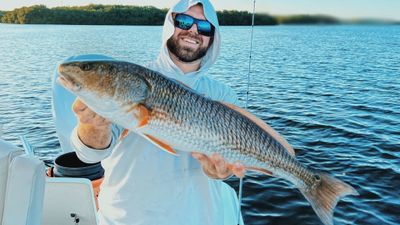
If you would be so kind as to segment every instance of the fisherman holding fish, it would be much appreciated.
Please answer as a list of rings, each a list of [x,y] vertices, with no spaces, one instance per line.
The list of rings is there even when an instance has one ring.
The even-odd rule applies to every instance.
[[[293,149],[287,141],[262,120],[236,105],[236,96],[232,90],[204,75],[205,71],[213,64],[219,51],[220,39],[217,18],[214,10],[208,1],[187,1],[182,0],[168,12],[164,28],[162,49],[159,58],[147,68],[133,63],[113,60],[109,58],[93,59],[84,55],[58,65],[58,83],[80,98],[75,101],[73,108],[78,118],[78,124],[71,134],[71,142],[81,160],[88,163],[101,161],[106,172],[99,197],[99,217],[102,224],[235,224],[242,219],[236,216],[237,200],[233,190],[220,180],[234,174],[241,177],[247,169],[282,178],[292,183],[304,196],[325,225],[333,225],[333,213],[338,201],[344,196],[358,194],[354,188],[328,174],[310,169],[296,159]],[[56,85],[54,96],[57,119],[57,101],[66,102],[57,93]],[[163,154],[162,150],[172,155]]]
[[[221,181],[233,175],[244,177],[245,168],[240,164],[228,164],[221,156],[216,154],[209,157],[204,154],[193,152],[179,152],[179,157],[160,151],[159,147],[145,138],[133,132],[127,134],[119,127],[95,113],[78,98],[72,106],[78,121],[76,128],[66,125],[66,102],[71,102],[71,95],[59,86],[55,84],[53,104],[56,118],[56,126],[62,147],[68,146],[74,149],[81,160],[88,163],[101,161],[105,171],[104,179],[99,197],[99,220],[101,225],[121,224],[172,225],[230,225],[237,224],[237,198],[234,190]],[[211,3],[207,0],[181,0],[169,10],[165,19],[161,51],[156,61],[147,67],[177,81],[211,99],[238,105],[237,97],[232,89],[207,76],[207,71],[215,62],[219,54],[221,42],[217,15]],[[93,55],[70,57],[67,61],[82,60],[113,60],[105,56]],[[124,140],[117,144],[122,135]],[[68,134],[68,129],[73,130]]]

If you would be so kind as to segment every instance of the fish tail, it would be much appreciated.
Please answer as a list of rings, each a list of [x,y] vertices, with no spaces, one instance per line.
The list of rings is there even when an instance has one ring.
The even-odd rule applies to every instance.
[[[305,197],[310,203],[312,207],[323,223],[325,225],[333,225],[333,212],[336,205],[340,198],[349,195],[358,195],[358,192],[354,188],[347,184],[329,175],[321,173],[316,174],[317,182],[312,188],[306,189],[299,189]]]

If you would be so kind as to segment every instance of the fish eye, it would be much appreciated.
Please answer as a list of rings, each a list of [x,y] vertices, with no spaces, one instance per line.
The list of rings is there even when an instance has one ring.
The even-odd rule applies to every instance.
[[[93,68],[92,64],[86,63],[84,65],[83,63],[80,67],[80,69],[84,71],[88,71],[92,69]]]

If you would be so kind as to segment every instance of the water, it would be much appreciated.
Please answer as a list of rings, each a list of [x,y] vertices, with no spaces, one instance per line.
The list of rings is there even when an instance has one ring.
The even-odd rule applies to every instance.
[[[335,210],[335,224],[380,225],[391,225],[400,224],[400,43],[400,26],[277,26],[273,27],[255,27],[254,38],[249,109],[281,133],[294,147],[300,161],[312,168],[330,173],[354,186],[361,196],[343,198]],[[48,163],[60,152],[51,113],[51,77],[58,62],[71,55],[94,53],[106,54],[120,59],[143,64],[156,58],[159,50],[162,28],[139,26],[65,26],[43,25],[0,25],[0,122],[3,126],[3,138],[21,146],[18,136],[24,134],[35,148],[35,154]],[[319,220],[307,202],[294,187],[283,180],[251,173],[244,180],[243,211],[245,222],[252,225],[281,224],[293,225],[304,224],[320,224]],[[223,42],[221,56],[210,72],[211,76],[233,87],[244,102],[246,93],[250,32],[250,27],[222,27]],[[238,181],[232,178],[228,183],[237,189]]]

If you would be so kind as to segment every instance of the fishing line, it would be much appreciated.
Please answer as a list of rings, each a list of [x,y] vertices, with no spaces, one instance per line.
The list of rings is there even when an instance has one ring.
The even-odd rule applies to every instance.
[[[252,54],[253,40],[254,22],[255,14],[255,10],[256,0],[253,0],[253,11],[252,15],[251,34],[250,43],[249,60],[248,67],[247,82],[246,101],[245,109],[247,110],[248,109],[248,105],[250,88],[250,82],[251,66]],[[243,178],[240,178],[239,188],[238,199],[239,203],[238,204],[238,212],[237,219],[238,217],[237,225],[240,225],[242,199],[243,191]]]

